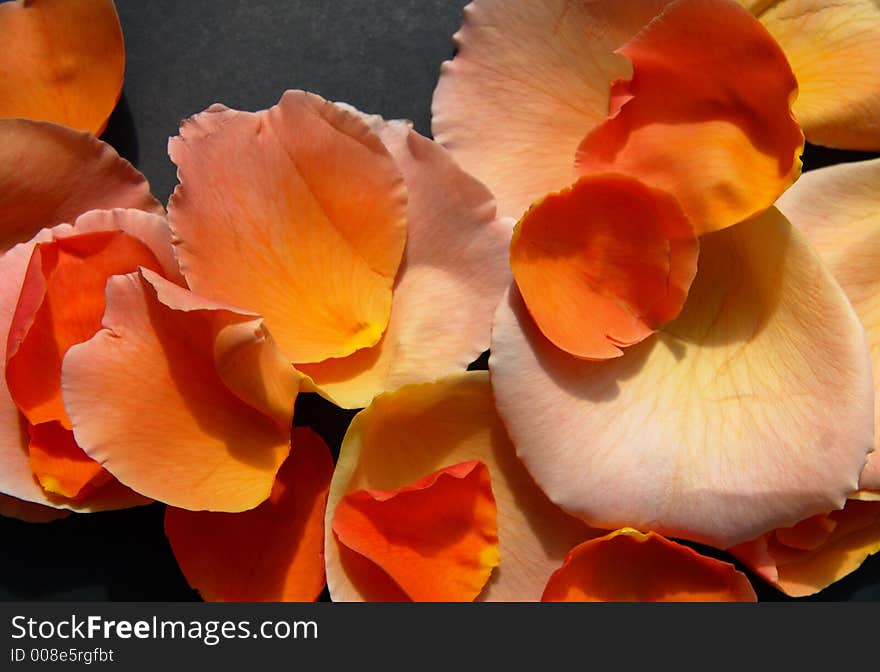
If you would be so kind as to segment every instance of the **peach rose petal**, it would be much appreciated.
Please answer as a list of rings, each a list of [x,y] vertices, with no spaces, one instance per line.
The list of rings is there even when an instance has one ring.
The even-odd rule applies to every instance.
[[[144,212],[131,210],[121,210],[110,212],[91,212],[77,219],[74,226],[63,224],[41,231],[30,241],[15,246],[0,257],[0,332],[8,334],[21,301],[29,298],[21,296],[21,290],[36,247],[72,237],[80,233],[91,234],[126,231],[144,241],[157,258],[175,266],[169,247],[170,233],[164,218]],[[28,447],[29,442],[28,425],[12,398],[7,383],[6,367],[8,338],[0,340],[0,427],[4,428],[0,436],[0,455],[5,467],[0,473],[0,491],[19,499],[44,505],[68,508],[79,511],[91,511],[126,507],[146,503],[150,500],[115,482],[108,483],[81,500],[66,500],[46,492],[33,475]],[[37,303],[42,300],[43,290],[30,282],[29,287],[39,290],[31,293],[30,299]],[[46,372],[42,364],[34,370]]]
[[[816,526],[816,521],[805,521],[792,528],[782,528],[730,549],[731,553],[767,581],[789,596],[800,597],[815,594],[856,570],[871,555],[880,551],[880,501],[860,501],[850,499],[843,508],[819,517],[824,523],[824,534],[804,544],[805,524],[812,528]]]
[[[121,94],[125,67],[125,50],[122,30],[113,0],[21,0],[0,3],[0,34],[4,35],[4,46],[0,54],[0,117],[19,117],[49,121],[90,132],[96,136],[102,132]]]
[[[793,110],[810,142],[843,149],[880,150],[880,87],[877,74],[880,70],[880,6],[875,0],[781,0],[770,2],[752,2],[757,16],[782,47],[798,79],[799,93]]]
[[[408,235],[405,255],[394,287],[391,315],[387,330],[378,344],[342,358],[309,365],[297,365],[297,369],[312,378],[308,385],[333,402],[347,408],[365,408],[377,394],[408,384],[437,378],[462,370],[488,347],[492,315],[511,278],[506,253],[512,226],[509,220],[497,219],[493,197],[483,185],[460,169],[445,149],[415,132],[404,121],[385,122],[376,116],[366,118],[393,156],[406,181],[409,198],[407,207]]]
[[[633,78],[616,82],[611,92],[616,106],[608,120],[587,134],[577,152],[577,169],[580,175],[611,170],[625,173],[675,195],[699,235],[721,229],[761,213],[800,175],[803,135],[789,108],[797,92],[797,82],[784,54],[765,28],[748,12],[729,0],[701,0],[690,2],[674,2],[618,52],[632,60]]]
[[[333,531],[335,512],[348,494],[364,490],[393,492],[442,469],[466,462],[480,461],[488,470],[497,510],[498,540],[501,562],[477,599],[495,601],[534,601],[539,599],[548,578],[571,547],[597,533],[552,505],[536,486],[521,464],[495,411],[487,372],[463,372],[432,383],[412,385],[378,396],[369,407],[354,418],[344,441],[331,486],[326,517],[326,559],[328,586],[334,601],[401,600],[410,599],[384,570],[341,545]]]
[[[176,238],[178,259],[191,289],[211,299],[251,308],[262,314],[289,361],[307,363],[348,355],[378,342],[387,325],[391,309],[392,288],[406,242],[406,190],[401,175],[381,141],[356,114],[302,91],[287,91],[276,106],[254,114],[215,106],[183,123],[179,136],[170,140],[169,151],[181,181],[169,203],[169,215]]]
[[[319,435],[307,428],[298,427],[293,430],[291,453],[280,469],[269,499],[250,511],[238,513],[196,512],[168,507],[165,518],[165,530],[176,558],[189,583],[208,601],[276,601],[291,602],[316,600],[325,585],[323,554],[325,505],[334,465],[329,449]]]
[[[288,388],[287,411],[282,425],[274,407],[256,409],[262,397],[242,399],[242,389],[256,389],[256,383],[231,391],[218,370],[218,362],[225,361],[228,353],[217,351],[218,333],[231,329],[243,334],[226,342],[258,350],[278,348],[257,315],[203,299],[146,270],[133,274],[112,277],[107,284],[107,306],[102,329],[93,339],[70,348],[63,363],[62,383],[65,405],[79,446],[124,484],[145,495],[181,508],[235,512],[254,508],[269,496],[277,471],[289,452],[290,426],[298,380],[290,366],[269,371],[254,367],[253,376],[272,375],[265,383],[266,389]],[[149,372],[147,377],[132,375],[133,371]],[[246,332],[251,340],[242,342]]]
[[[336,506],[333,521],[333,531],[340,543],[373,562],[389,575],[411,600],[433,602],[472,601],[479,595],[499,561],[497,512],[488,469],[479,461],[469,461],[446,467],[392,491],[366,489],[348,493]]]
[[[774,208],[760,217],[703,238],[699,270],[681,315],[656,335],[627,350],[623,357],[603,362],[582,362],[553,347],[536,328],[516,291],[500,305],[494,326],[490,370],[499,412],[524,463],[551,500],[595,526],[613,529],[627,525],[725,548],[842,505],[858,485],[858,476],[873,445],[874,406],[870,364],[863,328],[839,286],[803,238]]]
[[[0,251],[5,252],[18,243],[28,241],[42,229],[66,222],[72,222],[80,215],[92,209],[131,208],[164,215],[162,205],[151,196],[149,184],[143,176],[109,146],[86,133],[50,123],[18,119],[0,119]]]
[[[61,363],[66,352],[73,345],[88,340],[100,329],[105,307],[105,285],[109,277],[136,271],[141,266],[155,270],[161,268],[155,256],[145,244],[121,231],[106,230],[61,238],[36,245],[21,290],[21,297],[10,327],[7,348],[6,379],[12,398],[32,425],[57,421],[66,429],[72,428],[63,407],[61,391]]]
[[[673,319],[680,312],[697,268],[699,245],[693,231],[674,197],[627,177],[608,174],[582,178],[573,187],[548,196],[534,205],[517,225],[510,248],[510,262],[518,288],[533,318],[546,337],[555,345],[580,359],[598,360],[622,356],[620,347],[632,345],[650,336],[658,326]]]
[[[674,542],[652,532],[646,534],[626,528],[583,543],[572,550],[561,567],[550,577],[542,601],[597,602],[756,602],[757,598],[746,576],[729,563],[705,556],[690,548]]]
[[[86,455],[76,443],[72,431],[56,421],[52,421],[30,426],[29,454],[32,472],[40,482],[43,489],[52,494],[72,499],[83,498],[110,480],[112,476],[97,463]]]
[[[586,133],[605,119],[609,108],[609,86],[613,80],[630,75],[631,69],[626,59],[613,53],[663,8],[667,0],[597,0],[593,2],[572,2],[568,0],[476,0],[465,8],[463,26],[454,38],[458,50],[454,59],[443,64],[432,107],[433,136],[451,152],[464,169],[485,183],[498,198],[500,215],[519,218],[534,200],[569,185],[575,178],[573,163],[576,150]]]
[[[875,413],[875,450],[871,455],[861,477],[860,488],[880,493],[880,435],[880,192],[880,158],[874,160],[838,165],[808,172],[778,202],[777,207],[804,233],[838,281],[858,314],[867,333],[874,373]]]

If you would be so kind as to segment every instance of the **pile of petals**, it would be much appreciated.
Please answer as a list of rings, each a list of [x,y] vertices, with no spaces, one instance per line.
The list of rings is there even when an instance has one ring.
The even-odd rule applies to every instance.
[[[754,601],[755,591],[737,562],[791,597],[813,594],[852,572],[880,547],[880,461],[877,457],[880,372],[880,158],[800,173],[805,140],[844,149],[880,150],[880,9],[873,0],[744,2],[728,0],[477,0],[467,7],[455,58],[444,64],[433,102],[434,142],[399,120],[390,121],[293,89],[269,109],[246,113],[217,104],[183,122],[167,147],[180,183],[164,208],[138,171],[98,139],[121,92],[125,47],[111,0],[0,3],[0,31],[12,26],[17,42],[0,57],[0,70],[21,78],[0,83],[0,315],[0,513],[35,522],[156,502],[166,505],[165,532],[185,578],[208,601],[314,601],[326,587],[336,601]],[[299,394],[316,394],[342,409],[363,409],[352,419],[336,460],[319,433],[292,420]],[[466,370],[489,348],[489,372]]]

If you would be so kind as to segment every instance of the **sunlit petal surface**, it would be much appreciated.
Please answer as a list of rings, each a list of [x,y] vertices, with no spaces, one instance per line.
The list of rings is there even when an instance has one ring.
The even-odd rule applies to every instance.
[[[493,312],[510,281],[507,253],[513,222],[496,218],[495,202],[487,189],[457,165],[446,150],[415,132],[403,121],[384,122],[379,117],[365,117],[394,158],[405,179],[408,192],[408,236],[404,259],[394,286],[391,315],[388,327],[380,342],[346,357],[309,365],[298,365],[297,369],[310,376],[317,391],[343,408],[366,407],[375,395],[407,384],[429,380],[462,370],[488,347]]]
[[[393,491],[367,489],[350,492],[336,505],[333,520],[333,531],[339,543],[383,571],[412,601],[472,601],[479,595],[499,561],[497,509],[491,487],[489,470],[480,461],[469,461],[446,467]]]
[[[694,550],[651,532],[645,534],[625,527],[602,537],[584,542],[570,552],[562,566],[550,577],[542,601],[601,602],[723,602],[756,601],[756,596],[746,576],[735,569],[732,564],[702,555]]]
[[[798,79],[799,93],[793,110],[810,142],[845,149],[880,150],[880,48],[880,5],[874,0],[752,0],[743,4],[749,5],[782,47]]]
[[[239,511],[255,507],[270,495],[276,473],[289,452],[290,424],[298,382],[292,368],[286,365],[258,315],[201,298],[144,269],[139,273],[113,277],[107,284],[107,306],[102,329],[93,339],[70,349],[63,363],[62,384],[65,405],[78,444],[120,481],[140,493],[181,508],[194,510]],[[244,360],[263,364],[249,369],[249,374],[262,380],[251,384],[234,375],[232,388],[226,381],[222,364],[230,359],[222,344],[231,345]],[[279,418],[280,390],[286,390],[287,409]],[[147,377],[132,375],[132,371],[148,372]]]
[[[703,238],[699,270],[682,314],[655,336],[627,350],[622,358],[603,362],[582,362],[553,347],[538,331],[516,292],[503,302],[496,317],[490,365],[498,409],[526,466],[553,501],[594,525],[608,529],[629,526],[726,547],[840,506],[858,486],[858,476],[873,445],[874,406],[870,364],[863,329],[844,294],[803,238],[774,208],[763,216]]]
[[[880,447],[880,158],[869,161],[839,165],[808,172],[796,185],[779,200],[778,207],[807,237],[843,288],[866,329],[874,371],[875,413],[875,446]],[[880,493],[880,452],[874,450],[861,477],[860,488]]]
[[[326,544],[328,586],[334,601],[409,600],[399,586],[373,563],[341,546],[331,529],[336,508],[347,494],[365,489],[393,492],[443,468],[475,460],[487,466],[497,510],[500,562],[478,599],[497,601],[538,601],[549,577],[573,546],[597,533],[552,505],[534,483],[517,457],[496,412],[486,372],[468,372],[449,377],[434,383],[408,386],[376,398],[368,409],[356,416],[344,440],[328,500]]]
[[[309,363],[347,355],[378,342],[386,328],[391,311],[392,289],[406,243],[406,186],[389,152],[358,114],[302,91],[287,91],[275,107],[256,113],[235,111],[216,105],[184,122],[179,135],[170,141],[169,152],[178,169],[180,183],[169,203],[169,214],[176,237],[178,258],[190,288],[208,298],[248,308],[262,314],[290,362]]]
[[[49,121],[90,132],[97,136],[102,132],[121,94],[125,67],[125,50],[122,31],[113,0],[18,0],[0,3],[0,35],[4,35],[3,48],[0,52],[0,117],[19,117]]]
[[[669,192],[677,198],[698,234],[715,231],[737,223],[765,211],[800,174],[803,135],[789,108],[797,92],[797,82],[779,45],[750,13],[729,0],[696,0],[672,3],[618,52],[632,60],[633,79],[616,81],[612,89],[613,108],[611,118],[587,134],[578,150],[577,164],[580,175],[612,170],[635,176],[649,185]]]
[[[567,0],[477,0],[466,7],[462,29],[454,36],[458,51],[454,59],[444,64],[434,97],[432,127],[435,138],[452,152],[463,168],[484,182],[498,198],[500,215],[519,218],[532,202],[571,183],[575,177],[573,165],[576,149],[588,131],[605,119],[609,108],[609,86],[613,80],[631,75],[630,63],[613,51],[625,43],[666,4],[665,0],[597,0],[593,2],[574,2]]]
[[[635,180],[618,175],[599,175],[582,178],[572,187],[544,198],[530,209],[517,226],[511,244],[510,261],[517,286],[533,318],[545,336],[558,347],[581,359],[599,360],[621,356],[621,348],[641,341],[679,314],[696,271],[699,246],[694,232],[673,196],[647,187]]]

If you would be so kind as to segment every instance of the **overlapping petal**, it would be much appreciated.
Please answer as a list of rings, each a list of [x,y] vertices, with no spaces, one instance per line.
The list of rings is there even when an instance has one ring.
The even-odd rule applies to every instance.
[[[646,534],[625,527],[602,537],[584,542],[572,550],[561,567],[551,576],[542,599],[546,601],[570,601],[581,602],[604,601],[627,602],[725,602],[756,601],[756,596],[746,576],[735,569],[732,564],[702,555],[690,548],[676,543],[652,532]]]
[[[869,161],[839,165],[809,172],[779,200],[778,207],[792,223],[804,232],[847,295],[866,330],[874,372],[875,414],[875,447],[880,449],[880,191],[880,158]],[[862,474],[860,488],[880,493],[880,453],[875,448]]]
[[[880,86],[877,74],[880,70],[880,5],[873,0],[752,0],[744,3],[752,9],[783,49],[798,79],[799,93],[793,109],[810,142],[845,149],[880,150]]]
[[[613,53],[661,10],[668,0],[600,0],[574,3],[569,0],[476,0],[465,8],[463,29],[454,36],[458,50],[455,59],[444,63],[432,105],[434,137],[451,151],[464,168],[489,186],[498,199],[500,215],[519,218],[532,202],[571,183],[575,178],[573,163],[577,147],[588,131],[605,119],[609,108],[609,85],[616,79],[629,76],[632,68],[625,58]]]
[[[165,213],[163,207],[151,196],[148,181],[108,145],[85,133],[49,123],[18,119],[0,119],[0,251],[5,252],[16,244],[30,240],[42,229],[66,222],[72,222],[80,215],[92,209],[132,208],[159,214]]]
[[[313,430],[298,427],[293,430],[291,453],[279,470],[269,498],[252,510],[240,513],[197,512],[169,507],[166,512],[165,529],[176,558],[189,583],[208,601],[311,601],[317,598],[325,584],[324,561],[324,513],[334,462],[327,445]]]
[[[406,245],[406,189],[399,171],[384,145],[357,114],[302,91],[289,91],[271,109],[251,114],[216,106],[186,121],[168,147],[181,181],[169,203],[169,216],[177,238],[177,254],[190,287],[207,298],[250,308],[262,314],[290,362],[305,363],[346,356],[361,348],[377,344],[390,317],[393,283]]]
[[[880,501],[860,501],[850,499],[842,509],[810,518],[790,528],[780,528],[749,542],[733,547],[731,552],[767,581],[789,596],[800,597],[816,593],[857,569],[868,556],[880,551]]]
[[[621,348],[642,341],[680,312],[697,269],[698,243],[693,230],[674,197],[620,175],[597,175],[580,179],[574,186],[538,201],[517,225],[511,245],[510,260],[517,287],[538,327],[553,344],[580,359],[601,360],[623,355]]]
[[[666,190],[677,198],[698,234],[719,230],[756,215],[768,208],[799,175],[804,137],[789,108],[797,93],[797,82],[781,48],[750,13],[729,0],[690,0],[674,2],[617,52],[632,60],[633,79],[617,81],[612,88],[612,113],[609,119],[588,133],[577,150],[577,170],[582,175],[611,169],[637,177],[651,186]]]
[[[703,238],[699,270],[682,314],[655,336],[628,350],[624,357],[606,362],[582,362],[553,347],[538,331],[515,291],[499,308],[494,328],[490,366],[498,409],[526,466],[554,503],[605,529],[629,525],[727,548],[762,533],[838,507],[858,486],[858,476],[873,445],[873,400],[870,364],[863,329],[842,291],[804,239],[774,208],[760,217]]]
[[[518,459],[495,410],[487,373],[469,371],[431,383],[406,386],[397,391],[378,396],[368,408],[356,416],[346,436],[331,486],[326,517],[326,552],[328,585],[334,601],[408,599],[399,586],[374,564],[342,547],[332,530],[335,511],[347,494],[364,490],[395,491],[441,469],[471,461],[481,461],[488,470],[497,510],[498,537],[501,560],[478,600],[538,600],[548,578],[571,547],[597,533],[552,505],[534,483]]]
[[[101,468],[79,451],[69,434],[70,425],[61,403],[60,377],[62,356],[71,344],[90,337],[100,326],[106,276],[115,270],[132,270],[146,258],[169,277],[180,278],[170,245],[170,231],[163,217],[137,210],[89,211],[73,222],[42,230],[30,241],[17,245],[0,258],[0,331],[12,334],[0,345],[0,415],[3,431],[0,441],[4,465],[0,491],[26,501],[83,511],[132,506],[149,500],[108,478]],[[81,262],[94,252],[120,253],[125,247],[139,250],[137,258],[121,257],[103,260],[109,263],[90,272]],[[35,422],[49,425],[36,430],[21,413],[21,408],[26,408]],[[52,268],[43,268],[41,250],[53,257]],[[121,247],[101,248],[109,241],[124,241]],[[63,258],[60,275],[56,276],[59,258]]]
[[[473,460],[446,467],[392,491],[365,489],[348,493],[336,505],[333,518],[333,531],[339,543],[345,546],[346,551],[361,556],[364,562],[372,562],[392,580],[412,601],[472,601],[479,595],[499,561],[497,511],[488,468],[481,462]]]
[[[71,348],[64,360],[62,382],[64,402],[78,445],[122,482],[140,493],[181,508],[236,512],[253,508],[269,496],[277,472],[290,450],[290,424],[299,380],[264,326],[260,316],[202,298],[145,269],[137,273],[110,278],[107,285],[107,306],[101,331],[91,340]],[[232,373],[222,365],[240,357],[260,365]]]
[[[404,121],[385,122],[376,116],[365,118],[391,153],[405,179],[408,192],[407,216],[408,236],[405,255],[394,286],[391,315],[387,330],[378,344],[342,358],[296,367],[311,378],[310,385],[333,402],[347,408],[366,407],[375,395],[408,384],[441,377],[463,369],[488,347],[492,315],[511,278],[506,256],[512,225],[509,220],[497,219],[493,197],[483,185],[462,170],[442,147],[418,134]]]
[[[121,94],[125,67],[125,51],[122,31],[113,0],[18,0],[0,3],[0,32],[4,37],[4,47],[0,53],[0,117],[20,117],[54,122],[100,135],[103,130]]]

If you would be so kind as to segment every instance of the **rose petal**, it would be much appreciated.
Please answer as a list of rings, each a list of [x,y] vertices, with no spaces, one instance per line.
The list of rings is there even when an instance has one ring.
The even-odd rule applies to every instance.
[[[612,358],[623,354],[618,346],[632,345],[650,336],[658,326],[673,319],[681,310],[696,271],[699,246],[692,229],[673,196],[646,187],[635,179],[614,175],[599,175],[583,178],[572,187],[544,198],[530,209],[516,227],[511,245],[510,262],[517,285],[533,318],[546,337],[558,347],[579,358],[597,360]]]
[[[377,397],[369,407],[356,416],[345,438],[331,486],[326,517],[326,559],[328,584],[332,598],[337,601],[373,599],[393,600],[406,598],[398,590],[396,595],[387,590],[395,585],[373,567],[353,564],[331,530],[336,507],[348,493],[366,489],[393,491],[441,468],[478,459],[488,467],[497,508],[498,532],[501,563],[478,599],[499,601],[538,600],[549,576],[572,546],[596,533],[550,504],[520,464],[496,413],[486,372],[466,372],[431,383],[409,386]]]
[[[746,576],[729,563],[705,556],[688,547],[678,544],[652,532],[646,534],[626,528],[580,544],[569,553],[562,566],[550,577],[542,601],[610,602],[755,602],[757,598]]]
[[[810,142],[845,149],[880,150],[880,88],[877,74],[880,70],[880,5],[874,0],[836,0],[832,3],[825,0],[778,0],[774,2],[752,2],[756,14],[783,49],[798,79],[799,93],[793,109]]]
[[[29,451],[31,470],[40,482],[41,487],[49,493],[73,499],[82,498],[111,480],[112,476],[97,463],[86,455],[76,443],[72,431],[66,428],[59,422],[52,421],[30,426]]]
[[[731,552],[767,581],[789,596],[800,597],[814,594],[856,570],[868,556],[880,551],[880,502],[848,500],[844,508],[823,516],[834,528],[818,543],[792,545],[794,529],[778,529],[750,542],[733,547]],[[803,522],[796,527],[802,528]]]
[[[177,254],[191,289],[209,298],[253,309],[261,313],[290,361],[306,363],[344,356],[378,341],[387,325],[391,307],[392,286],[406,243],[406,196],[403,180],[383,144],[357,115],[311,94],[289,90],[274,108],[253,114],[215,106],[185,122],[168,147],[181,181],[169,203],[169,216],[177,238]]]
[[[133,208],[159,214],[165,213],[162,207],[152,196],[146,179],[108,145],[85,133],[49,123],[17,119],[0,119],[0,251],[5,252],[17,243],[29,240],[41,229],[65,222],[72,222],[80,215],[92,209]]]
[[[271,408],[255,409],[258,399],[242,400],[242,389],[230,390],[218,370],[218,362],[226,361],[227,354],[217,350],[218,333],[228,329],[251,336],[247,346],[256,350],[277,348],[258,315],[207,301],[143,269],[139,274],[112,277],[107,284],[107,306],[102,329],[94,338],[69,350],[63,364],[62,383],[65,404],[78,444],[120,481],[138,492],[181,508],[235,511],[251,509],[269,496],[277,470],[289,452],[290,422],[298,381],[290,366],[270,371],[272,378],[264,383],[268,390],[288,388],[288,408],[282,425]],[[252,376],[266,375],[266,369],[254,368]],[[241,336],[227,340],[243,348]],[[282,362],[278,356],[266,359]]]
[[[843,293],[800,234],[773,208],[764,215],[703,239],[699,270],[682,314],[654,337],[630,349],[618,360],[584,363],[556,349],[540,334],[515,293],[500,305],[494,328],[490,366],[498,409],[527,468],[554,502],[598,527],[613,528],[629,525],[724,548],[839,506],[857,488],[858,475],[873,444],[873,399],[870,367],[863,330]]]
[[[160,268],[158,260],[145,244],[123,231],[103,231],[63,237],[36,244],[22,287],[21,297],[10,327],[7,349],[6,380],[13,399],[31,424],[59,421],[66,430],[72,428],[63,407],[61,392],[61,362],[68,349],[73,345],[88,340],[100,329],[105,307],[105,285],[109,277],[136,271],[141,266],[155,270]]]
[[[352,551],[375,563],[414,601],[472,601],[479,595],[499,561],[497,511],[488,469],[479,461],[469,461],[446,467],[402,487],[389,491],[366,489],[347,493],[336,506],[333,519],[333,530],[338,541]]]
[[[533,201],[570,184],[576,178],[572,164],[577,147],[587,132],[605,119],[608,112],[610,82],[631,72],[628,62],[612,52],[627,41],[665,5],[667,0],[599,0],[592,2],[571,2],[567,0],[477,0],[465,8],[463,28],[454,37],[458,51],[454,59],[443,64],[440,80],[434,95],[432,125],[434,137],[451,151],[462,167],[488,185],[499,201],[499,214],[519,218]]]
[[[28,502],[12,497],[6,495],[0,494],[0,516],[15,518],[30,523],[46,523],[65,518],[70,515],[70,511],[63,510]]]
[[[28,0],[23,2],[3,2],[0,6],[0,34],[4,35],[4,47],[0,53],[0,117],[22,117],[54,122],[100,135],[104,128],[121,94],[125,67],[125,50],[122,31],[113,0]]]
[[[875,160],[839,165],[808,172],[796,185],[779,200],[778,207],[792,223],[804,232],[847,295],[866,330],[874,372],[875,416],[875,447],[862,474],[859,487],[868,490],[880,491],[880,440],[880,193],[880,158]]]
[[[20,293],[35,247],[81,234],[95,234],[103,232],[124,232],[145,243],[160,262],[165,273],[179,276],[170,246],[170,231],[164,218],[137,210],[92,211],[76,219],[74,226],[63,224],[41,231],[32,240],[14,247],[0,257],[0,333],[8,333],[21,298]],[[0,473],[0,491],[26,501],[86,511],[126,507],[146,503],[148,499],[115,482],[109,483],[76,502],[60,499],[44,491],[33,474],[28,449],[28,435],[27,424],[12,399],[7,384],[6,369],[8,341],[4,337],[0,341],[0,427],[5,428],[0,438],[0,447],[4,468]],[[36,302],[43,300],[41,290],[29,297]],[[43,363],[35,371],[47,373]]]
[[[311,378],[314,389],[333,402],[347,408],[365,408],[377,394],[408,384],[437,378],[463,369],[488,347],[492,314],[511,279],[505,251],[509,243],[512,222],[496,219],[492,196],[484,186],[461,170],[442,147],[415,132],[405,122],[386,122],[374,117],[367,119],[395,159],[405,179],[409,197],[407,209],[408,233],[405,255],[394,288],[391,315],[387,330],[378,344],[344,358],[296,367]]]
[[[588,133],[578,149],[577,164],[579,175],[612,170],[635,176],[647,184],[667,191],[676,197],[699,235],[730,226],[764,211],[800,175],[803,134],[791,114],[790,103],[797,91],[797,82],[779,45],[750,13],[729,0],[702,0],[672,3],[618,52],[632,60],[633,78],[616,82],[612,94],[618,105],[607,121]]]
[[[298,427],[293,430],[291,454],[280,468],[269,499],[252,510],[240,513],[195,512],[169,507],[165,517],[165,530],[177,560],[188,581],[207,601],[314,601],[325,585],[323,556],[325,504],[334,465],[329,449],[319,435],[307,428]]]

